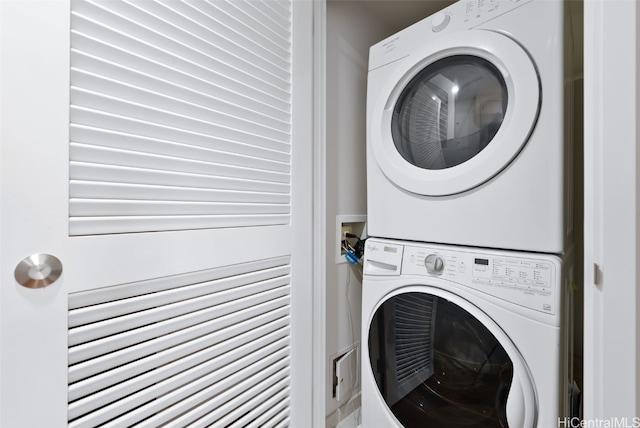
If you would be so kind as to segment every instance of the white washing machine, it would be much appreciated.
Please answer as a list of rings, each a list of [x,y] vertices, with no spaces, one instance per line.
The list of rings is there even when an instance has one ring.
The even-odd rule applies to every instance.
[[[558,426],[558,418],[568,418],[570,403],[569,387],[572,383],[571,345],[571,289],[569,285],[568,258],[564,262],[557,256],[438,245],[408,243],[390,240],[369,239],[366,243],[362,303],[362,428],[422,427],[455,428],[545,428]]]
[[[370,236],[419,241],[554,253],[562,253],[571,241],[572,156],[569,64],[572,51],[569,16],[562,1],[532,0],[475,0],[458,2],[371,47],[369,59],[367,114],[368,231]]]

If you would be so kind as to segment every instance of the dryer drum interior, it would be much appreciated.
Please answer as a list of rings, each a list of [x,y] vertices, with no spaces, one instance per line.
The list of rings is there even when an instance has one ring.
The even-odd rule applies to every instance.
[[[369,328],[369,360],[379,391],[393,414],[404,427],[507,427],[507,400],[513,377],[513,363],[504,348],[490,331],[476,318],[459,306],[443,298],[426,293],[412,292],[397,295],[385,301],[375,312]]]
[[[499,70],[491,63],[485,59],[470,55],[455,55],[437,61],[427,66],[406,85],[395,106],[391,124],[392,137],[397,150],[405,160],[420,168],[432,170],[436,170],[454,167],[474,157],[490,143],[501,125],[507,108],[508,94],[506,83]]]

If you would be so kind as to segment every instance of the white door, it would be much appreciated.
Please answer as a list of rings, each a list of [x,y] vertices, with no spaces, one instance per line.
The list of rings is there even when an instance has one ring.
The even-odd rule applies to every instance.
[[[4,427],[119,426],[157,426],[163,422],[173,426],[309,426],[310,415],[310,291],[311,83],[311,10],[307,2],[271,1],[144,1],[27,1],[0,2],[0,160],[1,164],[0,237],[0,425]],[[40,254],[54,255],[63,266],[60,278],[44,288],[20,286],[14,272],[21,259]],[[34,270],[23,272],[27,285],[44,285],[49,269],[36,258]]]

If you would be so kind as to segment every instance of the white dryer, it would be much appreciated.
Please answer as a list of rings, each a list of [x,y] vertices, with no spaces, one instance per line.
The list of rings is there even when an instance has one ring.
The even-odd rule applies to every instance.
[[[572,153],[569,122],[569,64],[571,53],[568,17],[563,1],[531,0],[487,0],[458,2],[371,47],[369,59],[367,118],[368,231],[370,236],[485,247],[556,253],[561,253],[572,240],[571,173]]]
[[[571,347],[571,292],[567,273],[569,264],[556,256],[427,244],[404,243],[400,241],[370,239],[366,242],[362,305],[362,426],[368,428],[421,427],[474,428],[544,428],[558,426],[559,420],[570,421]]]

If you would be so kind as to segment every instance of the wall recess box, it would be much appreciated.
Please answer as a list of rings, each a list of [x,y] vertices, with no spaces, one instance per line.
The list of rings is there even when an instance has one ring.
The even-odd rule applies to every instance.
[[[333,379],[334,393],[334,398],[339,402],[351,397],[353,391],[358,381],[358,372],[359,368],[357,347],[354,347],[333,361],[334,381]]]
[[[342,242],[345,231],[356,235],[360,237],[365,233],[367,215],[338,215],[336,218],[336,228],[335,241],[336,239],[335,258],[336,264],[343,263],[348,263],[344,256],[345,252],[342,248]]]

